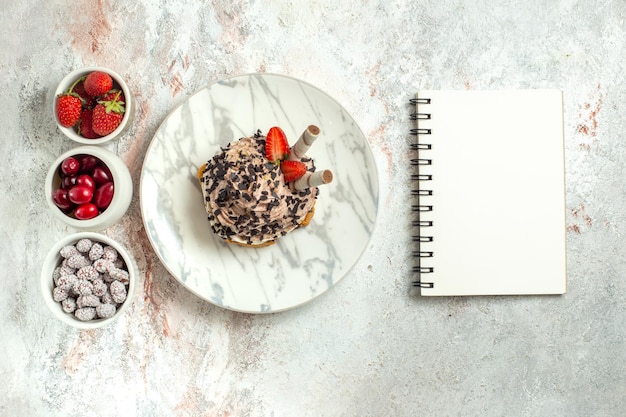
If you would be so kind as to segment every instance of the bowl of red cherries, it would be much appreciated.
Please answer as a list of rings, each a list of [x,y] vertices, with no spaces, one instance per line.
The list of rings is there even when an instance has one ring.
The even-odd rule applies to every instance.
[[[58,219],[79,230],[86,231],[96,231],[104,229],[116,223],[126,212],[131,202],[133,190],[132,181],[128,168],[118,156],[103,148],[96,146],[82,146],[66,152],[57,158],[50,167],[46,178],[45,189],[46,198],[52,212]]]

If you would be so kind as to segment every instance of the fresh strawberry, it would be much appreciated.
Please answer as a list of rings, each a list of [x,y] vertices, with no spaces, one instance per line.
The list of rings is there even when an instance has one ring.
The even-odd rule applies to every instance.
[[[112,89],[109,91],[100,98],[100,101],[108,101],[117,100],[120,104],[124,104],[125,98],[123,92],[123,91],[116,89]]]
[[[274,163],[278,163],[287,157],[289,153],[289,145],[285,134],[281,128],[277,127],[271,127],[266,136],[265,152],[267,159]]]
[[[83,103],[83,107],[87,108],[91,108],[96,104],[97,104],[95,99],[88,94],[85,90],[84,83],[84,81],[80,81],[76,86],[75,85],[74,91],[81,99]],[[83,79],[84,80],[84,76]]]
[[[79,134],[84,137],[90,139],[95,139],[100,136],[94,132],[92,125],[93,109],[87,108],[82,111],[79,127]]]
[[[65,127],[73,127],[78,121],[80,119],[82,103],[79,97],[71,94],[63,94],[58,97],[56,110],[58,119],[60,124]]]
[[[80,78],[73,83],[68,91],[59,95],[56,106],[56,113],[60,124],[65,127],[71,127],[77,124],[80,119],[82,107],[81,97],[73,91],[76,86],[81,80]]]
[[[113,81],[110,75],[104,72],[100,71],[94,71],[89,73],[85,79],[84,86],[85,90],[90,96],[95,97],[100,96],[106,93],[113,88]]]
[[[290,182],[294,181],[303,176],[306,172],[307,168],[305,164],[300,161],[286,160],[281,163],[280,168],[283,174],[285,182]]]
[[[100,100],[93,111],[92,124],[93,131],[100,136],[104,136],[109,134],[117,128],[123,119],[125,110],[122,102],[119,101],[119,96],[122,92],[118,92],[112,100]]]

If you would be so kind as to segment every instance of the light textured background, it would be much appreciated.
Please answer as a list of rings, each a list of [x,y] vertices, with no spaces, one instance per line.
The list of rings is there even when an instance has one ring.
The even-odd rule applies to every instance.
[[[0,318],[0,415],[25,416],[399,416],[621,416],[626,402],[626,287],[624,162],[626,5],[623,1],[380,1],[179,1],[2,1],[0,59],[1,136],[0,198]],[[55,128],[51,108],[54,85],[71,69],[90,65],[108,66],[125,76],[138,101],[136,120],[130,133],[109,148],[125,159],[137,188],[143,157],[153,134],[170,110],[200,88],[220,78],[248,72],[275,72],[300,78],[324,89],[348,109],[366,134],[379,164],[381,199],[379,221],[369,249],[350,274],[332,291],[302,308],[274,315],[253,316],[224,311],[194,297],[167,273],[153,253],[143,229],[136,193],[126,218],[105,232],[130,248],[142,272],[133,305],[115,325],[96,331],[75,331],[48,315],[37,288],[41,261],[54,242],[72,232],[50,216],[43,197],[43,180],[49,164],[63,151],[74,146]],[[536,88],[561,88],[564,92],[568,242],[568,293],[561,297],[500,297],[421,299],[411,295],[409,225],[408,100],[417,88]],[[541,211],[541,202],[522,195],[517,203]],[[528,120],[528,135],[534,134],[532,121]]]

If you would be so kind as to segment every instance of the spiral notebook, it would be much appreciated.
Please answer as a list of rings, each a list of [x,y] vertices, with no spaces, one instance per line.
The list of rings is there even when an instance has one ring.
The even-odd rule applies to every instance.
[[[410,102],[416,106],[411,118],[415,120],[412,162],[414,234],[416,267],[414,285],[420,287],[422,296],[554,294],[563,294],[566,290],[566,244],[562,91],[557,90],[457,91],[436,90],[419,92]]]

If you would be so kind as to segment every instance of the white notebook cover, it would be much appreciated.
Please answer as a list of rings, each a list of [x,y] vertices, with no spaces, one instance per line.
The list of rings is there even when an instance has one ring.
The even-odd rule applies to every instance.
[[[430,98],[430,104],[416,104],[416,112],[430,114],[430,120],[417,120],[418,129],[430,129],[431,135],[418,134],[418,143],[431,143],[432,149],[419,151],[419,157],[432,160],[432,165],[419,165],[419,174],[432,174],[432,181],[419,181],[419,189],[432,189],[432,196],[420,196],[420,203],[432,206],[432,212],[420,212],[421,220],[432,220],[432,227],[419,227],[419,235],[433,236],[433,242],[421,243],[421,251],[433,251],[433,258],[421,258],[421,266],[433,267],[433,272],[420,274],[419,281],[433,284],[432,288],[421,288],[422,296],[545,294],[563,294],[566,290],[566,244],[563,125],[563,98],[560,90],[458,91],[419,91],[416,98]]]

